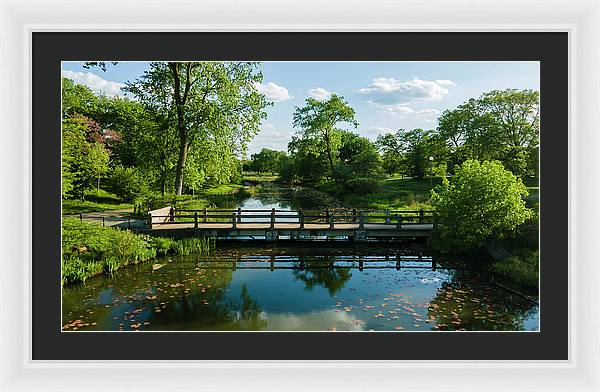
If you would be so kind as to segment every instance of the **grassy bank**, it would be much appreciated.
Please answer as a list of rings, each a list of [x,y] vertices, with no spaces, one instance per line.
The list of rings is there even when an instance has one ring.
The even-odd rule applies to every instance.
[[[205,238],[193,238],[176,241],[168,238],[156,238],[145,235],[134,234],[130,231],[102,227],[92,223],[82,222],[72,218],[63,219],[62,235],[62,284],[82,282],[91,277],[105,273],[111,273],[126,265],[134,264],[153,259],[158,255],[173,254],[189,254],[195,252],[207,252],[214,246],[214,242]]]
[[[121,201],[116,195],[101,189],[99,190],[87,191],[83,200],[78,199],[64,200],[62,202],[62,211],[63,215],[72,215],[84,213],[103,211],[108,211],[129,209],[133,210],[133,204]]]
[[[325,183],[312,188],[301,188],[294,197],[300,201],[305,207],[323,208],[328,207],[343,207],[365,209],[416,210],[421,208],[431,209],[430,201],[431,191],[436,185],[441,183],[442,179],[438,177],[434,178],[402,178],[398,176],[375,180],[361,180],[349,185],[340,185],[333,183]]]
[[[519,249],[510,256],[503,260],[496,262],[492,267],[492,271],[501,276],[510,279],[510,281],[520,286],[528,288],[537,288],[539,283],[539,251],[527,249]]]

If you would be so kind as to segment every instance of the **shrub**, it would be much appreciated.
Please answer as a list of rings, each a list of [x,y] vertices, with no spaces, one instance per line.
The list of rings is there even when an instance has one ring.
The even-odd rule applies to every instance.
[[[138,201],[149,193],[149,187],[143,174],[137,168],[125,168],[121,166],[117,166],[111,169],[109,176],[109,190],[115,194],[123,200],[131,202]]]
[[[432,201],[436,209],[439,232],[445,247],[455,251],[468,250],[484,246],[490,240],[506,238],[510,234],[514,232],[516,228],[532,216],[532,211],[526,208],[525,202],[528,192],[522,181],[505,169],[499,161],[486,161],[482,163],[474,160],[468,160],[457,169],[450,182],[446,181],[432,192]]]
[[[343,182],[342,187],[344,192],[347,193],[359,195],[363,195],[373,193],[378,191],[379,185],[378,181],[374,179],[370,178],[354,178]]]

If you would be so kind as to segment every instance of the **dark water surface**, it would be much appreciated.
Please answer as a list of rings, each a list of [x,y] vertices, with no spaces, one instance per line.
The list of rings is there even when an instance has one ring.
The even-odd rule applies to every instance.
[[[113,275],[90,279],[84,284],[68,286],[63,289],[63,325],[65,330],[191,330],[233,331],[237,330],[338,331],[521,330],[537,330],[539,321],[538,306],[493,284],[487,275],[459,268],[460,264],[453,261],[436,261],[436,270],[432,269],[431,257],[420,255],[414,246],[383,245],[355,246],[321,242],[286,245],[229,246],[221,244],[212,256],[201,257],[192,255],[158,258],[155,263],[164,265],[154,271],[152,262],[119,270]]]

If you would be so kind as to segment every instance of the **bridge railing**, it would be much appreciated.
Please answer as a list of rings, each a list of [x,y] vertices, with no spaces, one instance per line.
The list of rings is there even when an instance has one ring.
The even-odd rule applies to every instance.
[[[159,219],[161,225],[193,223],[195,228],[206,225],[231,224],[232,228],[237,228],[237,224],[246,223],[269,223],[271,228],[275,228],[275,224],[298,224],[301,229],[306,225],[315,224],[326,224],[333,230],[337,225],[347,225],[339,228],[345,228],[349,225],[354,225],[360,229],[372,224],[395,226],[399,229],[405,226],[428,224],[435,224],[435,215],[433,211],[419,210],[373,210],[341,209],[318,211],[267,209],[206,209],[200,210],[178,209],[171,208],[168,215],[153,215],[148,228]]]

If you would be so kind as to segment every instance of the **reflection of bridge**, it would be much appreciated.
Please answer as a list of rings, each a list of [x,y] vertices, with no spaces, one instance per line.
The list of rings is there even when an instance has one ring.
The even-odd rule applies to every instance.
[[[457,266],[439,265],[432,256],[409,256],[396,254],[398,255],[374,256],[276,256],[254,256],[248,257],[244,256],[216,259],[207,257],[199,259],[199,266],[209,269],[234,269],[278,270],[291,269],[295,270],[334,269],[357,269],[361,271],[367,269],[433,269],[456,269]]]
[[[350,240],[364,241],[368,239],[423,238],[429,238],[435,226],[434,213],[423,209],[411,211],[403,210],[371,210],[341,209],[320,211],[286,210],[248,210],[244,209],[230,210],[177,210],[171,207],[149,212],[147,222],[148,229],[165,235],[174,234],[173,230],[178,230],[177,235],[188,236],[205,236],[225,238],[264,238],[271,241],[282,238],[303,239],[346,238]]]

